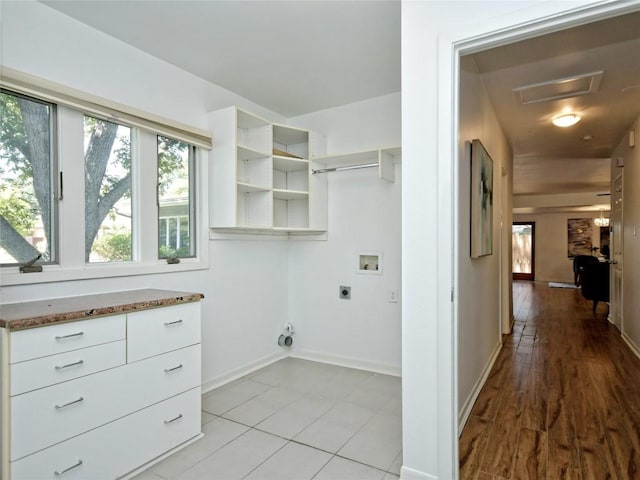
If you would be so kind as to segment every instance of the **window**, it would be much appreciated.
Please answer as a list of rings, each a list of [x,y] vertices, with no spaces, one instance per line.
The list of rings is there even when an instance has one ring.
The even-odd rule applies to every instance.
[[[84,154],[85,176],[85,261],[90,262],[119,262],[132,260],[132,230],[131,147],[131,129],[125,126],[88,116],[84,116]]]
[[[194,166],[195,148],[187,143],[162,136],[157,136],[158,177],[158,258],[183,258],[195,256],[195,251],[194,172]]]
[[[56,200],[54,196],[53,180],[55,175],[54,134],[55,105],[24,96],[2,91],[0,95],[0,117],[2,121],[0,132],[0,265],[22,264],[41,256],[41,263],[56,263]]]
[[[4,68],[0,81],[0,274],[4,286],[208,269],[207,237],[208,205],[206,195],[208,168],[204,151],[211,148],[211,133],[51,82]],[[24,269],[18,268],[35,258],[43,268]]]

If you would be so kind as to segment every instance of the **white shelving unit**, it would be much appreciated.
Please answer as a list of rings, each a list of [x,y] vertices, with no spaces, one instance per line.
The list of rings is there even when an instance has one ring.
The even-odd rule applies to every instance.
[[[392,147],[338,154],[327,155],[318,160],[325,164],[325,168],[330,169],[345,170],[365,166],[377,167],[378,178],[393,182],[395,181],[395,176],[394,163],[401,161],[401,147]]]
[[[309,188],[310,172],[309,149],[309,132],[291,127],[279,125],[273,125],[273,193],[274,199],[273,226],[277,229],[303,229],[309,227]]]
[[[308,131],[290,126],[271,123],[264,119],[235,107],[229,107],[210,114],[209,118],[214,137],[214,147],[211,154],[212,158],[210,185],[210,225],[214,230],[249,233],[321,233],[327,230],[327,181],[311,177],[312,157],[324,154],[324,139]]]

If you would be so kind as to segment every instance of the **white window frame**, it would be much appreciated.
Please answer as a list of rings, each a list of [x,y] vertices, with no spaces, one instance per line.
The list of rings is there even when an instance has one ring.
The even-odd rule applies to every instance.
[[[2,89],[3,93],[18,98],[22,98],[36,103],[40,103],[49,107],[49,129],[50,141],[49,147],[50,157],[49,161],[50,173],[50,195],[51,199],[50,216],[49,235],[47,239],[50,255],[50,259],[45,261],[40,261],[38,265],[54,265],[58,263],[59,259],[59,223],[58,216],[59,178],[58,145],[57,104],[38,98],[16,92],[10,90]],[[0,265],[0,268],[15,266],[19,268],[24,264],[18,263],[10,264]]]
[[[195,242],[194,247],[194,256],[198,256],[198,251],[201,247],[200,242],[201,240],[197,234],[199,226],[198,211],[200,207],[196,200],[200,187],[198,184],[198,156],[199,148],[185,141],[189,149],[188,156],[188,169],[189,177],[188,181],[189,187],[189,214],[187,217],[189,221],[190,242]],[[158,243],[155,255],[159,256],[159,238],[160,234],[159,227],[160,218],[167,218],[167,228],[168,230],[168,218],[177,218],[177,248],[180,248],[180,216],[160,217],[160,204],[159,191],[156,190],[157,210],[156,215],[157,219],[156,238]],[[159,182],[158,157],[157,140],[159,136],[174,139],[165,135],[156,135],[156,188]],[[190,255],[188,256],[178,256],[177,258],[181,261],[194,257]],[[191,226],[195,222],[195,229]],[[167,261],[167,258],[162,258],[163,261]],[[192,193],[195,189],[195,195]],[[167,231],[165,235],[169,236]]]
[[[195,197],[195,225],[196,257],[182,258],[180,263],[168,264],[166,259],[158,259],[158,216],[156,200],[157,165],[157,132],[135,127],[127,122],[121,122],[132,127],[132,186],[133,194],[132,211],[134,218],[133,229],[132,262],[84,263],[84,141],[83,117],[94,113],[57,104],[57,147],[58,170],[63,172],[64,188],[63,199],[58,201],[58,263],[54,265],[43,265],[43,271],[35,273],[19,273],[19,266],[12,265],[0,268],[0,281],[3,286],[32,284],[101,278],[200,270],[209,268],[208,247],[208,188],[207,183],[208,175],[207,152],[197,146],[195,150],[194,172],[196,188]]]

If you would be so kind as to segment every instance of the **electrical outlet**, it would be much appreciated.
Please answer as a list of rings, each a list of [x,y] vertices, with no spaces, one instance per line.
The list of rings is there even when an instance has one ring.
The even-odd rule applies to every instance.
[[[339,289],[339,298],[344,299],[350,299],[351,297],[351,287],[349,286],[340,286]]]
[[[392,290],[388,290],[388,302],[391,303],[397,303],[398,301],[398,291],[394,289],[390,289]]]

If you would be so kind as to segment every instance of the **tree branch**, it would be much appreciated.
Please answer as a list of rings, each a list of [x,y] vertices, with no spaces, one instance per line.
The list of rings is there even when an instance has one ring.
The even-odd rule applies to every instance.
[[[131,188],[131,174],[129,173],[113,185],[110,191],[105,194],[98,202],[91,215],[87,215],[85,229],[85,258],[88,261],[93,243],[103,221],[117,201]]]
[[[37,249],[27,242],[21,234],[17,232],[9,222],[0,214],[0,245],[15,259],[16,263],[24,263],[32,259],[40,253]]]
[[[129,173],[114,184],[109,192],[108,192],[100,199],[98,209],[98,217],[101,223],[114,205],[131,187],[131,174]]]

